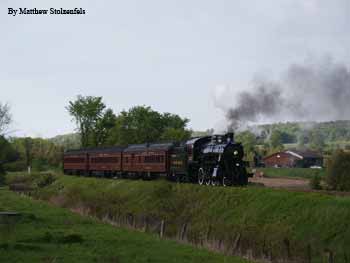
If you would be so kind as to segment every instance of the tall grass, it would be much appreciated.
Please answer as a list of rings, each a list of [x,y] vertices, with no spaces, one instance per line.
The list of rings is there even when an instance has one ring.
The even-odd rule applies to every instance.
[[[297,178],[302,178],[311,179],[316,176],[318,176],[324,178],[326,175],[326,169],[321,169],[301,168],[257,168],[257,171],[262,171],[266,177],[276,177]]]
[[[70,212],[66,209],[55,207],[46,203],[19,196],[3,189],[0,192],[0,211],[17,211],[21,213],[20,219],[11,231],[2,228],[3,224],[0,224],[0,262],[85,262],[109,262],[113,263],[158,262],[182,262],[187,263],[196,262],[200,263],[211,262],[243,263],[248,261],[233,257],[228,257],[201,249],[196,249],[192,247],[166,240],[160,240],[158,237],[142,233],[113,227],[89,218],[79,216]]]
[[[346,262],[345,258],[350,258],[350,229],[348,225],[350,218],[350,198],[344,198],[313,193],[305,193],[252,187],[240,188],[206,187],[188,184],[175,184],[161,180],[148,182],[123,180],[105,180],[101,179],[60,176],[54,183],[47,187],[42,188],[36,193],[37,197],[48,200],[60,196],[60,205],[71,208],[78,207],[88,208],[90,214],[102,218],[107,215],[112,218],[118,218],[131,215],[135,218],[147,218],[151,220],[164,220],[166,224],[165,235],[174,238],[184,225],[188,226],[186,232],[186,239],[190,242],[198,245],[219,243],[227,250],[239,254],[251,253],[257,258],[277,258],[286,260],[291,259],[301,262],[306,262],[310,258],[315,262],[324,262],[324,251],[330,251],[337,256],[337,262]]]

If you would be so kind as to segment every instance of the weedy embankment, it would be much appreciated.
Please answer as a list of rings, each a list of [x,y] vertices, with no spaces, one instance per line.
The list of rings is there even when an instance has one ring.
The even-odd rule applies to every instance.
[[[39,188],[31,193],[34,197],[46,200],[67,208],[105,220],[117,225],[135,228],[147,232],[156,232],[165,237],[220,251],[225,253],[274,262],[350,262],[350,198],[325,195],[314,193],[295,192],[254,187],[240,188],[206,187],[188,184],[176,184],[161,180],[147,182],[141,181],[120,180],[59,176],[52,184]]]

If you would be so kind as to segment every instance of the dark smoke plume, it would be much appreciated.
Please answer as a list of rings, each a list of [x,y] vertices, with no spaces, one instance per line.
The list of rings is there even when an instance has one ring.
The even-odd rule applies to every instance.
[[[220,104],[220,101],[215,101],[218,106],[225,109],[226,113],[226,117],[229,122],[228,129],[233,130],[245,128],[249,124],[258,123],[262,121],[274,122],[279,121],[320,121],[341,120],[350,119],[350,71],[344,64],[335,64],[329,59],[320,63],[300,65],[291,65],[279,81],[262,81],[258,83],[249,91],[243,91],[233,94],[233,102],[229,107]]]

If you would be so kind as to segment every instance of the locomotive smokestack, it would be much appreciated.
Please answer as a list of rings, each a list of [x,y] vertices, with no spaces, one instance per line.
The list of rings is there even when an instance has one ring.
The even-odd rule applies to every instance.
[[[228,142],[234,142],[234,133],[232,132],[227,133],[226,135]]]

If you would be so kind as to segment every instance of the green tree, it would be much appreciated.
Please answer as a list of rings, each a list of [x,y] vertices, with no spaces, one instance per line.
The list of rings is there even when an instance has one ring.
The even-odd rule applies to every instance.
[[[10,141],[11,146],[18,152],[18,159],[14,163],[6,164],[6,168],[11,171],[22,171],[28,168],[29,165],[32,169],[37,171],[41,171],[59,167],[62,162],[63,147],[56,145],[47,139],[37,138],[32,138],[29,137],[25,138],[11,138]]]
[[[322,132],[316,131],[312,131],[310,135],[310,148],[314,149],[315,150],[322,151],[325,146],[325,143],[324,138],[321,133]]]
[[[30,172],[30,168],[31,170],[33,156],[32,151],[33,142],[31,138],[29,137],[28,137],[24,139],[24,143],[25,155],[26,165],[28,169],[28,172]]]
[[[308,134],[305,132],[300,132],[299,136],[298,137],[298,147],[301,148],[305,148],[305,146],[309,141]]]
[[[14,161],[17,159],[17,155],[16,151],[12,148],[10,143],[2,136],[0,136],[0,185],[4,183],[3,180],[4,180],[3,176],[5,173],[4,164]]]
[[[281,131],[277,130],[273,130],[270,137],[270,144],[271,148],[275,149],[279,149],[279,150],[283,149],[282,139],[282,135]]]
[[[88,96],[84,97],[79,95],[75,101],[70,101],[67,108],[68,112],[72,115],[78,127],[78,130],[81,136],[81,143],[82,147],[96,146],[101,143],[97,140],[100,138],[96,135],[100,133],[101,125],[100,125],[105,113],[104,111],[106,107],[102,101],[102,97],[98,97]]]
[[[97,121],[94,133],[94,144],[97,145],[107,145],[107,138],[111,136],[112,130],[116,123],[117,119],[116,115],[115,115],[111,109],[107,109],[104,113],[102,117]]]
[[[6,104],[2,104],[0,101],[0,175],[1,175],[0,181],[3,179],[2,175],[6,173],[5,172],[3,165],[4,164],[10,160],[11,160],[13,154],[12,149],[10,145],[3,135],[6,130],[10,124],[12,120],[11,118],[10,109],[8,105]]]
[[[178,128],[179,129],[173,128],[166,128],[162,134],[161,136],[161,140],[164,141],[183,141],[189,139],[191,136],[191,131],[186,129],[182,129]]]
[[[255,147],[257,143],[257,139],[255,135],[251,132],[249,131],[245,131],[240,133],[239,133],[235,136],[235,140],[242,143],[246,152],[249,153],[249,152],[253,152]]]
[[[341,150],[339,150],[334,153],[331,159],[328,164],[327,171],[327,182],[330,188],[334,190],[345,191],[349,191],[350,189],[350,153],[347,153]]]
[[[10,112],[10,108],[8,104],[2,104],[0,101],[0,135],[2,135],[6,130],[10,124],[12,120]]]
[[[121,145],[140,143],[161,141],[184,140],[190,137],[191,132],[185,128],[189,119],[183,119],[177,115],[168,113],[161,114],[150,107],[142,106],[135,106],[127,111],[123,111],[117,116],[115,125],[110,134],[107,140],[108,144]]]

